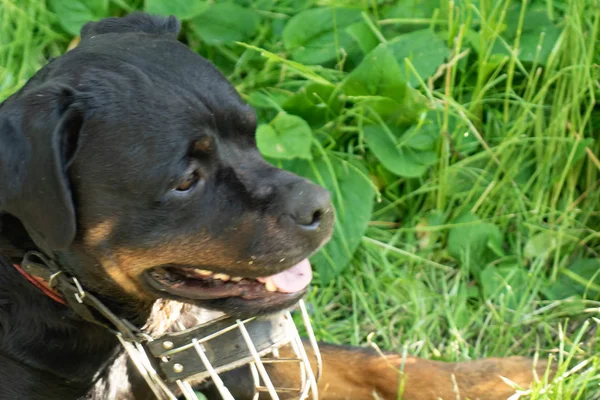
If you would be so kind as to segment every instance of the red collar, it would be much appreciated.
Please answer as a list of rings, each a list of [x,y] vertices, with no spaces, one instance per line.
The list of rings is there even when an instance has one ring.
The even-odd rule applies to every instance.
[[[60,293],[52,288],[47,281],[40,277],[35,276],[30,274],[23,269],[20,265],[13,264],[16,270],[30,282],[40,290],[48,297],[57,302],[64,305],[68,305],[65,300]]]

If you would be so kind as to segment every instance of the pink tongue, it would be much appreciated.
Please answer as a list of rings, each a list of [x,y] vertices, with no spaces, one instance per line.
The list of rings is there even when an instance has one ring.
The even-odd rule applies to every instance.
[[[305,259],[289,269],[274,275],[264,278],[257,278],[261,282],[265,282],[269,280],[276,286],[278,292],[287,293],[295,293],[307,287],[312,279],[312,271],[310,263],[308,259]]]

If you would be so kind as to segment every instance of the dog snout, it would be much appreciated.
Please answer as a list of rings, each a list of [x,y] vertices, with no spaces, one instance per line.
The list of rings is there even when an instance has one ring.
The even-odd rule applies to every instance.
[[[303,230],[311,231],[315,231],[329,223],[326,215],[331,213],[331,200],[329,192],[321,187],[304,180],[302,180],[293,186],[291,190],[285,195],[285,208],[286,214],[290,216],[297,226]]]

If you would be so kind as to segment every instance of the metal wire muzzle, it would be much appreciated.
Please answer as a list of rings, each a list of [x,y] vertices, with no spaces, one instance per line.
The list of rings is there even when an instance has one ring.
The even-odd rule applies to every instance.
[[[265,318],[234,319],[226,316],[189,329],[182,326],[180,331],[166,334],[154,339],[146,334],[142,340],[128,340],[119,333],[117,336],[134,364],[159,400],[177,400],[181,395],[187,400],[198,400],[193,388],[194,383],[211,380],[224,400],[234,400],[233,396],[222,380],[219,374],[245,365],[249,366],[254,386],[253,400],[257,400],[261,394],[268,394],[272,400],[279,400],[280,395],[285,394],[286,398],[295,394],[297,399],[302,400],[309,398],[318,399],[317,383],[321,374],[322,364],[317,343],[304,302],[300,300],[299,309],[308,337],[308,341],[313,351],[316,368],[316,374],[313,370],[303,342],[290,312],[286,312]],[[268,365],[279,363],[297,364],[300,385],[296,388],[275,386],[268,372]],[[279,348],[287,345],[291,346],[293,357],[280,357]]]

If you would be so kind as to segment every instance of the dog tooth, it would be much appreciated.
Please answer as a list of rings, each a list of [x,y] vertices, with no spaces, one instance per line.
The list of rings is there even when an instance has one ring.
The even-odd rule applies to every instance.
[[[214,279],[218,279],[226,282],[230,280],[231,278],[229,275],[220,273],[216,273],[218,274],[214,274],[213,277]]]
[[[195,269],[195,272],[202,275],[213,275],[213,272],[208,270],[199,269]]]
[[[241,282],[239,281],[243,280],[243,277],[233,277],[232,276],[231,281],[236,282]]]
[[[271,280],[267,280],[265,283],[266,290],[270,292],[274,292],[277,291],[277,287],[276,286]]]

